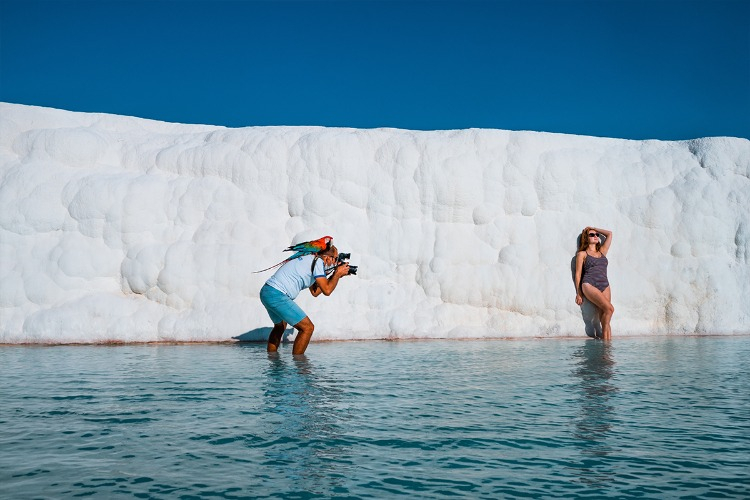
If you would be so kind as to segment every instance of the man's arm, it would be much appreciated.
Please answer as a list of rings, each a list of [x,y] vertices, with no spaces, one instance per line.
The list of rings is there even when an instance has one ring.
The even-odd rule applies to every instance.
[[[341,276],[347,275],[349,271],[349,265],[345,263],[336,268],[331,278],[321,277],[316,278],[315,282],[309,289],[312,295],[316,297],[322,293],[328,297],[336,287]]]

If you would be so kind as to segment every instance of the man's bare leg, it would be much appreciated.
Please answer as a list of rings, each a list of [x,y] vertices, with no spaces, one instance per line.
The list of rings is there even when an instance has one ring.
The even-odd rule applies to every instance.
[[[267,348],[267,352],[272,353],[277,351],[282,339],[283,334],[286,328],[287,323],[283,321],[282,322],[275,324],[269,336],[268,341]]]
[[[307,315],[306,317],[294,326],[298,331],[298,333],[294,342],[292,354],[295,355],[299,355],[304,354],[309,343],[315,327]]]

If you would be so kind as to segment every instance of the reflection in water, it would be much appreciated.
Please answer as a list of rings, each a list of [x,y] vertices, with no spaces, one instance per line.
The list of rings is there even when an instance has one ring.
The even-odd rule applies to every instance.
[[[348,413],[345,408],[341,408],[340,391],[332,378],[328,378],[306,356],[295,356],[292,360],[275,353],[268,356],[269,361],[264,388],[264,418],[269,424],[267,429],[269,441],[273,444],[267,447],[265,454],[267,466],[275,468],[289,481],[296,485],[295,490],[328,495],[332,488],[341,487],[341,483],[349,476],[352,461],[348,446],[340,437],[345,431],[343,427],[348,419]]]
[[[607,436],[612,426],[613,409],[609,399],[619,391],[611,382],[615,364],[612,354],[612,342],[587,341],[574,352],[575,364],[573,375],[579,379],[578,386],[580,390],[578,401],[578,415],[576,416],[574,436],[581,452],[583,478],[584,482],[600,482],[610,478],[600,470],[595,470],[612,451],[607,442]]]

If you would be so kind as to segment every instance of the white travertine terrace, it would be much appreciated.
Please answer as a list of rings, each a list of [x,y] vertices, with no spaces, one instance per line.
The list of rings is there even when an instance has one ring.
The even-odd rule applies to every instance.
[[[289,244],[327,235],[360,266],[358,276],[343,278],[333,296],[314,298],[304,292],[297,300],[316,324],[314,340],[333,339],[585,336],[591,308],[575,306],[571,267],[578,235],[586,224],[614,230],[609,271],[615,309],[612,335],[744,334],[750,329],[750,140],[731,138],[710,138],[676,142],[623,140],[542,133],[478,129],[430,132],[309,127],[255,127],[238,129],[166,123],[121,116],[79,113],[4,103],[0,105],[0,343],[42,343],[261,340],[271,325],[257,295],[271,272],[253,274],[289,255],[281,252]]]

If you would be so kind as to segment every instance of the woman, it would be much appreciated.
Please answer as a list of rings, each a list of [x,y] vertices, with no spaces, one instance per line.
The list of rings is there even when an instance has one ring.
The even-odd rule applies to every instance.
[[[598,310],[602,329],[602,339],[611,340],[611,328],[610,324],[614,309],[611,303],[611,292],[607,276],[607,269],[608,261],[606,256],[612,241],[612,231],[590,227],[586,227],[582,232],[578,251],[576,255],[575,275],[576,297],[576,304],[581,305],[585,296]],[[604,243],[600,242],[599,234],[605,237]]]

